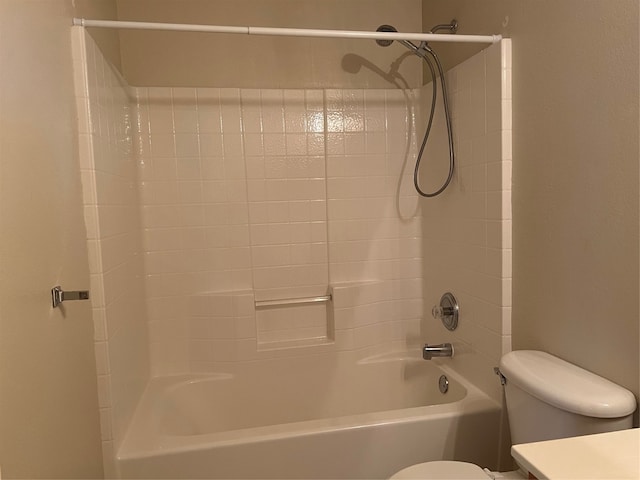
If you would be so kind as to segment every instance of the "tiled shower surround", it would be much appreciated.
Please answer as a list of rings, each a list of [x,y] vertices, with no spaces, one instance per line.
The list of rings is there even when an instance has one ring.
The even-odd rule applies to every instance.
[[[115,477],[114,462],[117,449],[149,377],[149,356],[145,296],[143,250],[136,163],[132,155],[131,102],[127,85],[106,61],[90,37],[81,29],[73,28],[74,75],[77,103],[79,153],[84,203],[84,214],[87,233],[95,343],[96,364],[105,475],[109,478]]]
[[[422,203],[422,225],[423,271],[425,315],[421,331],[424,339],[430,343],[452,342],[457,353],[449,364],[494,397],[500,399],[503,392],[491,367],[498,365],[501,356],[511,350],[511,164],[511,40],[503,40],[500,44],[491,46],[448,72],[448,83],[451,90],[452,115],[456,134],[456,174],[451,186],[441,195]],[[460,305],[459,327],[452,333],[429,315],[430,306],[438,303],[441,295],[447,291],[454,292]],[[440,120],[434,127],[434,138],[445,138],[447,132]],[[432,154],[446,156],[446,143],[433,146]]]
[[[460,351],[456,365],[464,371],[488,369],[510,345],[509,243],[510,157],[508,146],[510,126],[500,119],[508,115],[508,64],[500,60],[507,50],[503,41],[449,72],[459,166],[451,188],[438,199],[420,201],[413,189],[413,165],[431,87],[415,90],[254,90],[227,88],[135,88],[127,86],[82,28],[74,28],[82,173],[91,267],[105,462],[109,476],[113,457],[149,376],[233,369],[233,364],[278,356],[290,357],[356,351],[365,356],[408,347],[418,352],[422,342],[452,341]],[[432,301],[449,289],[463,302],[460,335],[445,336],[429,313]],[[330,303],[255,308],[259,301],[330,295]],[[427,153],[446,160],[444,133],[437,124]],[[452,270],[445,261],[457,252],[461,258]]]
[[[345,344],[345,324],[322,304],[253,309],[254,301],[323,296],[332,293],[338,303],[343,283],[384,282],[386,290],[404,293],[405,304],[372,315],[356,329],[357,347],[374,347],[403,339],[404,322],[413,320],[416,334],[421,310],[420,251],[419,242],[421,222],[414,193],[405,187],[397,197],[402,162],[414,146],[407,143],[409,105],[401,90],[267,90],[154,88],[137,90],[138,161],[146,251],[145,256],[152,366],[155,375],[220,368],[215,363],[257,358],[255,352],[289,346],[322,345],[329,349]],[[398,203],[412,207],[404,218],[398,216]],[[372,302],[393,301],[397,296],[385,294]]]

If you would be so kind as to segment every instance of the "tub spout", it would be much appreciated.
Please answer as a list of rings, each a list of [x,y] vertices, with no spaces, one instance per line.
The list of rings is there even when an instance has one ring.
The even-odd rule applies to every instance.
[[[430,360],[434,357],[453,357],[454,351],[452,344],[448,343],[443,343],[445,344],[433,345],[426,344],[423,348],[423,358],[426,360]]]

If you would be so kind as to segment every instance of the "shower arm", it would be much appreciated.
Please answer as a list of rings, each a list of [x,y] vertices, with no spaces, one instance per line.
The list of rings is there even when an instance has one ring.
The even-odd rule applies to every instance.
[[[442,30],[447,30],[451,33],[453,34],[457,33],[458,27],[458,23],[456,19],[454,19],[448,24],[439,24],[433,27],[429,30],[429,33],[435,34],[437,31]]]
[[[426,40],[421,41],[420,45],[416,45],[412,42],[408,40],[398,40],[399,44],[400,43],[410,50],[415,54],[421,58],[426,59],[427,52],[429,54],[430,49]],[[440,30],[448,30],[452,34],[457,33],[458,27],[458,23],[456,19],[453,19],[450,23],[446,24],[440,24],[436,25],[429,30],[428,34],[436,34]],[[383,31],[395,31],[395,29],[391,30],[382,30]],[[378,31],[381,31],[379,28]]]

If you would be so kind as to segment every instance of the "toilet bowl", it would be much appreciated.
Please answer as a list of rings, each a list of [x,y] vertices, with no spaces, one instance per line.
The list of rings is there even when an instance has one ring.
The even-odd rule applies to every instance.
[[[506,405],[512,442],[516,444],[555,439],[627,429],[632,427],[632,417],[637,405],[635,397],[630,391],[603,378],[545,352],[524,350],[511,352],[502,357],[498,371],[503,380]],[[454,461],[432,461],[406,467],[392,476],[392,480],[425,479],[527,479],[527,472],[520,470],[503,473],[490,471],[470,463]]]

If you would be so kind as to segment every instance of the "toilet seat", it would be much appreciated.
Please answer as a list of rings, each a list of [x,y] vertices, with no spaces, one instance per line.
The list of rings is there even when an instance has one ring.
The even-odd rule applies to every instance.
[[[481,468],[477,465],[471,463],[455,461],[432,461],[413,465],[398,472],[391,477],[391,480],[396,480],[439,479],[443,480],[447,479],[466,480],[484,480],[492,478]]]

